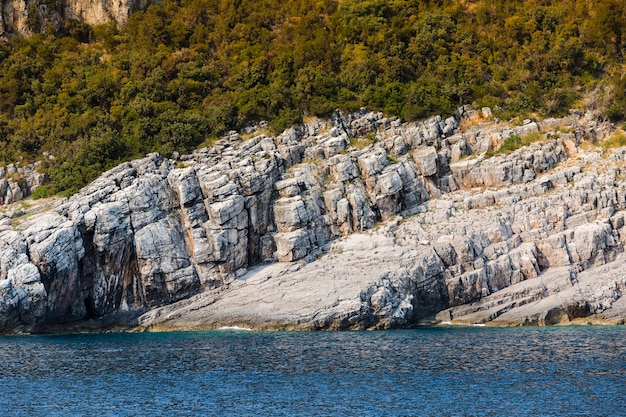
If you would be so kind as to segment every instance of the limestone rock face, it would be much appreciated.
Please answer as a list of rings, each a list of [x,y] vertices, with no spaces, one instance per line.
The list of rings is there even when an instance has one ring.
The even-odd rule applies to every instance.
[[[434,117],[421,122],[407,123],[375,113],[335,114],[330,121],[313,120],[272,137],[261,134],[244,141],[233,131],[211,147],[172,160],[156,154],[118,166],[67,200],[15,203],[19,193],[12,184],[18,184],[23,197],[30,192],[22,184],[42,184],[35,171],[9,165],[0,172],[0,197],[5,198],[0,215],[0,332],[25,332],[81,326],[100,328],[111,325],[152,329],[212,327],[231,324],[268,328],[388,328],[427,322],[550,324],[580,320],[618,322],[626,318],[625,281],[620,274],[626,240],[626,183],[622,180],[625,150],[619,149],[605,157],[578,144],[596,140],[599,126],[577,117],[513,127],[488,120],[461,131],[459,121],[476,111],[461,107],[453,118]],[[490,157],[482,152],[498,146],[508,135],[542,134],[566,123],[574,133],[545,135],[542,140],[514,152]],[[378,139],[358,148],[360,135]],[[593,270],[613,271],[596,279]],[[24,180],[14,181],[20,168]]]
[[[0,10],[0,37],[6,37],[12,35],[28,36],[37,33],[44,33],[48,31],[57,32],[62,26],[63,20],[72,19],[85,22],[91,25],[103,24],[112,20],[118,24],[124,24],[132,13],[145,8],[148,4],[148,0],[93,1],[77,0],[54,3],[38,0],[2,0]],[[32,27],[29,23],[29,19],[38,22],[38,27]],[[38,19],[32,19],[34,13]]]
[[[2,300],[0,304],[0,327],[5,330],[21,326],[29,327],[45,319],[47,294],[46,290],[41,281],[40,272],[36,266],[28,262],[26,243],[17,232],[6,230],[0,233],[0,296]]]
[[[39,269],[40,279],[46,289],[47,295],[47,318],[53,320],[59,317],[81,318],[84,314],[85,307],[78,295],[80,293],[79,264],[85,253],[77,226],[66,218],[55,213],[43,215],[28,225],[22,235],[28,248],[30,260]]]
[[[132,13],[144,8],[149,4],[148,0],[124,0],[113,2],[105,1],[95,2],[80,0],[73,0],[66,3],[63,15],[64,19],[68,19],[82,20],[89,24],[100,24],[108,22],[112,19],[119,24],[124,24],[128,19]]]
[[[0,168],[0,206],[7,205],[20,201],[30,195],[38,187],[47,183],[49,179],[43,174],[38,172],[37,168],[41,163],[35,163],[19,167],[14,164],[10,164]]]
[[[422,175],[427,176],[435,175],[437,172],[437,161],[438,157],[435,148],[431,147],[428,147],[417,151],[412,155]]]

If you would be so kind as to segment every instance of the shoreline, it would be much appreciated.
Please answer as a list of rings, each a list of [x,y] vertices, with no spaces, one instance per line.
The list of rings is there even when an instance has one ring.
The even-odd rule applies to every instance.
[[[454,117],[407,123],[375,113],[336,114],[332,120],[315,119],[270,138],[265,133],[245,140],[234,132],[211,147],[171,160],[156,154],[115,167],[71,199],[29,207],[29,212],[0,214],[0,312],[0,332],[57,329],[64,331],[204,329],[233,326],[288,330],[385,329],[406,327],[434,317],[435,322],[510,326],[576,323],[624,323],[626,311],[626,184],[624,170],[626,147],[606,151],[593,144],[611,135],[615,127],[576,115],[515,126],[491,119],[489,109],[475,110],[462,107]],[[534,141],[509,153],[496,151],[506,139],[526,135]],[[376,138],[361,144],[364,134]]]
[[[68,326],[56,325],[40,329],[33,332],[17,332],[1,333],[0,336],[35,336],[119,334],[150,333],[171,333],[216,332],[220,331],[229,332],[278,332],[297,333],[302,332],[306,333],[313,332],[367,332],[372,331],[381,332],[402,330],[455,329],[465,329],[488,328],[492,329],[507,328],[544,328],[595,327],[599,328],[608,327],[621,327],[625,325],[624,320],[614,321],[593,319],[595,320],[577,320],[553,324],[535,324],[513,323],[506,324],[453,322],[445,322],[430,324],[419,323],[398,327],[382,329],[375,328],[347,329],[315,329],[300,327],[296,325],[286,326],[256,326],[242,323],[234,324],[229,322],[219,326],[176,327],[158,326],[151,328],[118,325],[104,328],[98,327],[93,323],[77,322]]]

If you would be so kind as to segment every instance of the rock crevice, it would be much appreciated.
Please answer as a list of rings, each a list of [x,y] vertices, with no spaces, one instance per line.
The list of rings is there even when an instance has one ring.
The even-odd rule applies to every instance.
[[[626,236],[624,221],[626,207],[621,148],[607,156],[577,147],[583,141],[593,141],[609,129],[577,117],[513,127],[486,119],[476,122],[477,112],[464,107],[453,117],[407,123],[375,113],[335,114],[331,120],[316,120],[292,128],[273,138],[262,133],[245,141],[234,131],[213,146],[173,160],[154,154],[110,170],[69,200],[56,202],[39,214],[5,212],[0,219],[0,331],[37,331],[53,325],[83,321],[153,328],[207,327],[227,323],[273,328],[383,328],[409,325],[425,320],[471,322],[502,321],[523,306],[536,305],[591,279],[587,270],[620,263]],[[624,279],[615,274],[596,291],[587,290],[549,307],[549,318],[533,311],[513,322],[545,324],[591,316],[614,321],[624,320],[620,309]],[[524,135],[541,133],[544,139],[509,154],[487,155],[512,134]],[[570,133],[557,133],[547,130],[567,123]],[[560,282],[560,268],[567,268],[567,281]]]

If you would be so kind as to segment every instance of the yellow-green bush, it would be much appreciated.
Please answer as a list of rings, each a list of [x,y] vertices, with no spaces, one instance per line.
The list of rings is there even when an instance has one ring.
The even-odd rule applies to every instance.
[[[537,132],[533,132],[523,136],[521,136],[514,134],[505,139],[499,148],[493,150],[489,150],[486,154],[486,158],[500,154],[507,154],[512,152],[522,147],[527,146],[533,143],[544,139],[544,137],[541,133]]]
[[[611,137],[603,141],[597,143],[602,149],[607,150],[613,148],[619,147],[626,146],[626,135],[623,131],[619,130],[613,133]]]

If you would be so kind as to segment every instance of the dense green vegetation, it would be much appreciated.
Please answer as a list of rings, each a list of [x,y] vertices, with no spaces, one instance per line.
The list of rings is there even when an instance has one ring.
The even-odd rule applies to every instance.
[[[624,57],[626,38],[626,11],[621,0],[558,1],[542,0],[401,0],[166,0],[132,16],[124,29],[110,24],[94,27],[67,21],[61,34],[14,38],[0,45],[0,162],[33,160],[45,152],[55,157],[44,165],[52,183],[39,193],[72,192],[118,162],[153,151],[165,153],[189,150],[231,129],[239,128],[254,120],[267,120],[276,131],[300,120],[303,115],[324,115],[336,108],[348,110],[364,106],[408,119],[450,114],[461,104],[490,105],[501,118],[533,112],[543,115],[559,115],[582,105],[582,97],[595,90],[595,100],[613,120],[626,118],[626,83]]]

